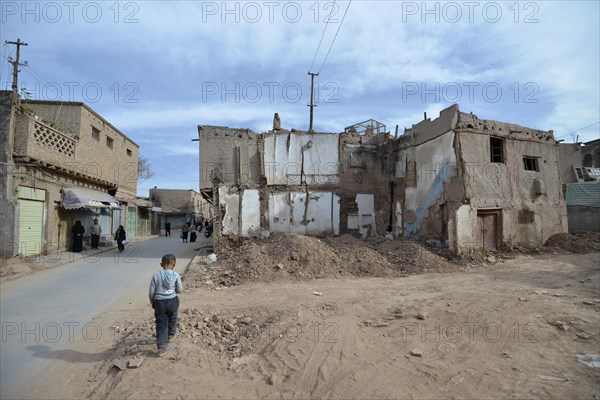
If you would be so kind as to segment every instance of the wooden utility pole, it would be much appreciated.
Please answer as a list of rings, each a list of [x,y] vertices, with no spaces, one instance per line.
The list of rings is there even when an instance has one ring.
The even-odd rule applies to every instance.
[[[309,131],[313,131],[313,108],[317,106],[314,103],[314,77],[319,75],[319,73],[315,73],[307,72],[309,73],[307,74],[311,76],[311,92],[310,105],[308,105],[310,108],[310,116]]]
[[[20,46],[26,46],[29,44],[23,42],[18,38],[16,42],[12,41],[5,41],[6,44],[12,44],[16,45],[16,60],[9,59],[9,61],[13,66],[12,97],[12,102],[13,108],[17,106],[20,98],[18,91],[18,71],[19,73],[18,66],[27,66],[27,63],[20,64]]]

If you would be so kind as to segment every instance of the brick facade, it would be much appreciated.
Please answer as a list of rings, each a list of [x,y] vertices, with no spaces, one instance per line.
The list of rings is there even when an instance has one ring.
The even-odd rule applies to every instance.
[[[135,200],[138,170],[138,145],[85,104],[76,102],[28,101],[15,113],[14,148],[12,152],[15,161],[10,192],[12,199],[2,212],[12,216],[5,230],[12,233],[12,239],[3,243],[3,256],[59,253],[70,248],[70,230],[75,220],[81,220],[89,238],[89,226],[94,218],[100,218],[105,241],[112,242],[111,237],[115,226],[122,224],[126,226],[129,238],[137,235],[137,225],[144,223],[144,218],[131,219],[127,209],[137,209]],[[123,210],[103,208],[83,208],[67,210],[61,204],[62,190],[70,187],[91,189],[99,192],[113,194],[123,205]],[[42,228],[41,237],[33,241],[21,242],[22,233],[32,226],[22,226],[21,209],[24,204],[20,193],[37,193],[36,200],[43,201],[43,213],[38,220],[26,222]],[[9,181],[3,180],[3,185]]]
[[[29,122],[29,133],[33,131],[31,125],[53,125],[56,130],[75,140],[75,149],[74,156],[66,158],[59,154],[53,149],[46,146],[28,146],[24,156],[48,162],[58,160],[60,166],[66,162],[67,169],[71,170],[87,178],[109,183],[135,196],[137,188],[138,160],[139,146],[124,134],[83,103],[71,102],[37,101],[29,101],[25,104],[33,109],[38,117],[37,122],[30,115]],[[21,138],[25,132],[21,131],[16,136]],[[93,132],[97,137],[93,137]]]

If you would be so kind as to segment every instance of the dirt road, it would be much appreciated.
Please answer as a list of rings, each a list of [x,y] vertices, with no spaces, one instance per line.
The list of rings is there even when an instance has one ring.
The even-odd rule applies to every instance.
[[[62,397],[99,398],[391,398],[514,398],[595,399],[600,397],[600,368],[592,368],[578,361],[577,355],[600,355],[600,253],[584,255],[541,256],[466,272],[418,275],[402,278],[332,278],[304,281],[259,282],[218,290],[209,285],[189,290],[181,297],[180,332],[173,351],[162,358],[155,357],[152,311],[148,306],[135,315],[121,314],[119,338],[98,342],[94,348],[87,347],[88,359],[75,357],[55,379],[63,379]],[[202,282],[210,267],[197,264],[188,275],[187,282]],[[112,365],[136,359],[144,359],[138,368],[120,370]]]

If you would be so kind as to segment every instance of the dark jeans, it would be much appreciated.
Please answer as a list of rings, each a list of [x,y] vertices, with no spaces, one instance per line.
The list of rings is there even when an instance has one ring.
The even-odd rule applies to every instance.
[[[177,321],[178,317],[179,301],[178,297],[172,298],[174,299],[155,300],[154,305],[156,324],[156,330],[157,348],[166,348],[168,341],[168,335],[175,335],[177,332]]]
[[[91,237],[91,248],[94,249],[98,249],[100,235],[94,234],[92,234]]]
[[[183,242],[187,242],[188,240],[188,232],[182,232],[182,236]]]
[[[123,243],[122,243],[124,239],[117,239],[117,243],[119,252],[120,252],[124,251],[124,247]]]
[[[169,229],[165,229],[165,235],[167,236],[171,236],[170,227]]]

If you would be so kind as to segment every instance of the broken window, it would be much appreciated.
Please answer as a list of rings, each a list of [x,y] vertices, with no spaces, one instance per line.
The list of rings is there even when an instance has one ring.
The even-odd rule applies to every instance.
[[[416,187],[417,185],[417,179],[416,162],[414,161],[408,161],[407,159],[406,166],[406,186],[409,187]]]
[[[490,147],[491,163],[504,163],[503,148],[504,140],[500,138],[490,137]]]
[[[363,167],[363,160],[361,154],[358,152],[354,153],[351,153],[350,156],[350,166],[353,167]]]
[[[525,170],[532,171],[539,171],[539,166],[538,159],[534,157],[523,157],[524,167]]]

